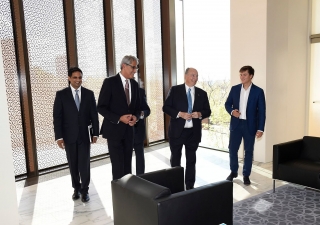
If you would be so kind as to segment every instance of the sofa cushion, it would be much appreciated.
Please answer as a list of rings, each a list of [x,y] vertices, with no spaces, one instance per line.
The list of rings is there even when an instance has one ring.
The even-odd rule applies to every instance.
[[[320,138],[318,137],[304,136],[303,139],[303,150],[301,154],[301,158],[304,159],[315,161],[320,161]]]
[[[314,188],[319,189],[320,189],[320,161],[313,161],[302,159],[296,159],[298,160],[294,160],[279,164],[278,173],[279,171],[280,179],[282,180]]]

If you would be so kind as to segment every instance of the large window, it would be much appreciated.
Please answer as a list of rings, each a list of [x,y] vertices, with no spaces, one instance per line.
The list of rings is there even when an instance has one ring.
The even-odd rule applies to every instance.
[[[13,154],[14,171],[16,175],[26,174],[26,169],[25,152],[23,134],[21,114],[21,109],[19,93],[19,88],[16,63],[15,47],[13,35],[11,15],[10,4],[9,0],[2,0],[0,4],[0,37],[2,52],[4,71],[6,86],[7,99],[9,118],[11,135],[11,139]]]
[[[146,83],[146,93],[148,101],[148,104],[151,110],[151,114],[148,118],[148,134],[149,142],[153,142],[165,139],[164,138],[164,124],[162,108],[163,104],[163,82],[162,59],[161,29],[160,1],[156,0],[149,0],[147,1],[143,1],[144,15],[145,46],[145,55],[146,75],[145,79]]]
[[[122,58],[126,55],[130,55],[137,56],[136,45],[136,38],[135,7],[134,0],[113,0],[113,8],[114,30],[115,54],[116,72],[120,71],[120,65]]]
[[[198,70],[199,78],[197,86],[203,89],[207,92],[212,112],[211,116],[203,121],[202,141],[200,145],[206,147],[223,150],[227,150],[229,137],[229,123],[230,117],[224,109],[224,104],[230,88],[230,0],[198,0],[196,1],[176,1],[177,33],[177,53],[178,67],[177,83],[180,84],[184,82],[184,75],[183,71],[188,67],[192,67]]]
[[[74,2],[76,26],[78,58],[78,63],[83,72],[83,86],[93,91],[94,91],[95,96],[97,102],[103,81],[107,76],[105,44],[105,36],[103,12],[103,0],[95,0],[91,1],[75,0]],[[94,156],[107,153],[107,146],[106,139],[102,138],[98,139],[97,143],[91,146],[91,156]],[[102,125],[103,117],[99,114],[100,127]]]
[[[53,122],[53,104],[56,91],[68,86],[67,74],[66,73],[67,69],[66,50],[64,22],[63,7],[62,0],[23,0],[25,20],[27,41],[30,70],[32,97],[34,116],[34,121],[39,169],[42,169],[62,164],[67,162],[64,150],[59,149],[54,139]]]

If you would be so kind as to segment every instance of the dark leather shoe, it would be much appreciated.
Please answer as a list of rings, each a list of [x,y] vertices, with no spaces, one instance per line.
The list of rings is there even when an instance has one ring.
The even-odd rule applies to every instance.
[[[244,184],[246,185],[250,185],[251,184],[251,180],[250,182],[249,176],[244,176],[243,179]]]
[[[186,190],[194,189],[194,187],[192,186],[186,186]]]
[[[88,202],[90,199],[88,193],[84,194],[82,194],[81,197],[81,201],[84,202]]]
[[[237,177],[239,175],[236,173],[231,172],[229,176],[228,176],[226,180],[233,181],[233,179]]]
[[[79,199],[80,197],[80,192],[75,190],[74,191],[74,192],[72,196],[72,199],[75,200]]]

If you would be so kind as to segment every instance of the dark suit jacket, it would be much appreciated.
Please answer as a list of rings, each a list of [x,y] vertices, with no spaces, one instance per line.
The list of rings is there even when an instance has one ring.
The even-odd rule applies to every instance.
[[[98,111],[104,118],[100,133],[102,134],[104,138],[111,139],[119,140],[123,138],[126,131],[126,129],[132,129],[132,136],[133,134],[133,127],[130,126],[119,121],[120,117],[126,114],[130,114],[135,115],[139,120],[140,112],[140,103],[139,98],[138,83],[134,80],[130,78],[131,92],[131,101],[129,107],[127,103],[123,85],[119,74],[105,79],[100,92],[97,109]]]
[[[146,98],[145,90],[141,88],[139,88],[140,98],[140,108],[144,113],[144,119],[139,119],[139,120],[134,127],[135,127],[135,140],[144,140],[145,138],[145,118],[149,116],[150,114],[150,109],[147,103]]]
[[[246,113],[246,118],[248,126],[249,132],[251,135],[255,135],[258,130],[264,131],[265,122],[266,118],[266,106],[264,92],[261,88],[253,84],[252,84],[248,98]],[[242,85],[243,84],[239,84],[232,87],[230,91],[229,95],[225,103],[225,107],[228,113],[231,114],[231,111],[235,109],[239,109],[240,96]],[[239,119],[231,115],[230,130],[233,131],[237,127],[239,123]]]
[[[91,90],[81,87],[81,95],[80,110],[77,109],[71,88],[69,87],[61,90],[56,93],[56,97],[54,102],[53,113],[53,118],[55,137],[56,140],[62,138],[66,144],[71,144],[76,142],[79,134],[83,142],[88,143],[90,142],[89,135],[88,126],[92,124],[93,132],[93,136],[99,136],[99,125],[98,116],[94,94]]]
[[[186,120],[182,118],[177,118],[179,111],[184,112],[188,112],[188,103],[186,91],[185,84],[180,84],[182,85],[173,86],[170,90],[166,99],[163,107],[163,111],[171,117],[170,121],[169,130],[169,138],[179,138],[184,128]],[[211,111],[207,95],[205,91],[199,88],[195,87],[195,96],[194,103],[192,111],[195,112],[201,112],[202,116],[202,119],[209,117],[211,113]],[[195,137],[197,141],[201,142],[201,132],[202,130],[201,119],[192,119],[193,125],[193,130]]]

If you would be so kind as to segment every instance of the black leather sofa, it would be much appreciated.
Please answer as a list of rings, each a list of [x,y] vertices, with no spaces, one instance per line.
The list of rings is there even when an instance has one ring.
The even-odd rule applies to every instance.
[[[320,189],[320,138],[318,137],[304,136],[303,139],[296,140],[284,143],[273,145],[273,179],[277,179],[313,188]],[[273,186],[275,192],[275,180],[273,180]]]
[[[233,183],[229,181],[222,181],[185,191],[184,188],[184,169],[181,167],[166,169],[145,174],[140,177],[130,174],[125,176],[120,179],[112,181],[112,191],[114,218],[114,225],[205,225],[220,224],[224,223],[230,225],[233,223]]]

